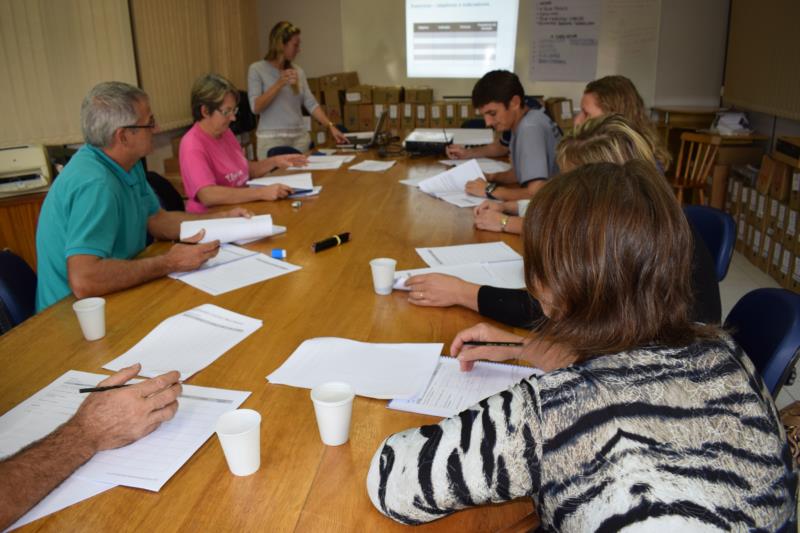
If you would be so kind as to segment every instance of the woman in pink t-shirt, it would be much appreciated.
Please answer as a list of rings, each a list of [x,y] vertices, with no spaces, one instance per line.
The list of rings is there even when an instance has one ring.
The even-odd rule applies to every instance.
[[[241,146],[229,127],[236,117],[239,93],[229,81],[219,75],[209,74],[198,79],[193,85],[191,97],[192,112],[195,123],[183,137],[180,144],[179,155],[182,179],[188,200],[186,208],[187,212],[198,213],[206,212],[208,207],[264,200],[275,200],[287,197],[292,191],[291,187],[281,184],[248,189],[247,182],[251,177],[260,177],[274,169],[307,164],[306,156],[299,154],[280,155],[257,161],[248,161],[244,156]]]

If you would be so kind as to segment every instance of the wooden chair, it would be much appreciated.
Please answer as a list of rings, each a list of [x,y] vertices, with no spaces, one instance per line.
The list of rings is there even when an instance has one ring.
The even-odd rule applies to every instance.
[[[683,193],[685,189],[698,189],[701,204],[706,204],[705,192],[706,180],[711,174],[716,161],[721,141],[720,136],[688,132],[683,132],[681,136],[680,148],[673,175],[667,177],[676,192],[679,203],[683,203]]]
[[[495,533],[529,533],[534,531],[540,526],[540,522],[537,511],[534,511],[513,524],[499,530]]]

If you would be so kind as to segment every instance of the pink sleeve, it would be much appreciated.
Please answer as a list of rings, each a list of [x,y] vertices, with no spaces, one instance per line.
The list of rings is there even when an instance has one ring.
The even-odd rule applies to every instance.
[[[215,185],[215,179],[211,165],[210,155],[193,134],[193,130],[190,130],[181,141],[179,149],[179,160],[181,175],[186,195],[189,199],[196,200],[196,195],[199,190],[206,186]]]

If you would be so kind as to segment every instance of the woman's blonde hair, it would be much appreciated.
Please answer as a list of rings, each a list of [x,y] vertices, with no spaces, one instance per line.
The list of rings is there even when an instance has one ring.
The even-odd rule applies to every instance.
[[[300,29],[295,26],[291,23],[287,21],[281,21],[274,26],[270,32],[269,39],[269,47],[264,59],[270,61],[277,59],[282,56],[283,52],[284,46],[294,35],[300,34]]]
[[[563,172],[587,164],[605,162],[623,164],[628,161],[638,159],[657,166],[656,149],[651,140],[639,133],[627,118],[620,114],[613,114],[593,118],[576,127],[564,137],[558,146],[556,155],[557,163]]]
[[[625,116],[639,133],[650,141],[654,148],[655,156],[663,171],[668,168],[672,158],[670,154],[660,141],[657,133],[649,117],[643,100],[632,81],[625,76],[617,75],[611,75],[590,82],[585,88],[584,94],[595,94],[599,106],[604,114],[621,114]]]
[[[239,93],[235,86],[227,79],[217,74],[206,74],[195,81],[192,87],[191,96],[191,105],[193,120],[198,121],[203,118],[202,111],[204,105],[210,114],[220,108],[227,94],[232,94],[238,104],[239,98]]]

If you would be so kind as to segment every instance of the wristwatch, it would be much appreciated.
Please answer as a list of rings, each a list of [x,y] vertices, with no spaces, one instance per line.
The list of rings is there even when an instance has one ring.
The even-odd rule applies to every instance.
[[[503,215],[500,220],[501,232],[505,232],[507,224],[508,224],[509,220],[509,216],[507,215]]]
[[[487,198],[492,199],[496,199],[492,194],[492,193],[497,187],[497,183],[493,182],[489,182],[485,187],[485,194]]]

